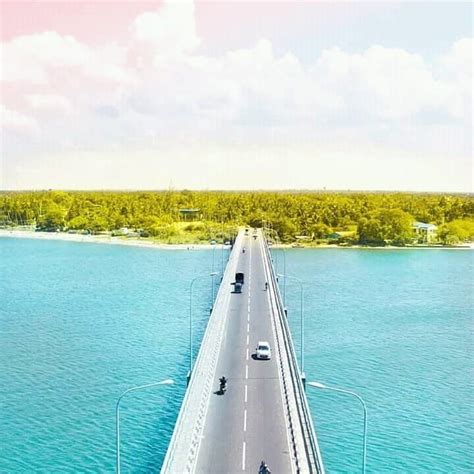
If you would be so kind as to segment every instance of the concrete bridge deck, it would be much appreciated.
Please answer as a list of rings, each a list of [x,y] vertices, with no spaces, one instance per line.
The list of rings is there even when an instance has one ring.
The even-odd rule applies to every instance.
[[[263,235],[260,231],[255,235],[251,232],[240,232],[233,249],[216,300],[162,469],[162,473],[240,473],[244,472],[257,473],[261,461],[265,460],[273,473],[324,473],[316,437],[312,424],[291,340],[268,250]],[[255,349],[258,341],[269,341],[273,354],[270,360],[256,360]],[[234,293],[232,284],[236,271],[245,273],[245,278],[242,293]],[[228,380],[228,391],[223,395],[218,393],[219,385],[218,378],[224,374]],[[266,281],[270,286],[265,290]]]

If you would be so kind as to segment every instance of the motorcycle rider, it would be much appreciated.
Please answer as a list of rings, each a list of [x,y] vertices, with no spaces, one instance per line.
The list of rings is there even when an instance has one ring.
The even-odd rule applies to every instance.
[[[223,391],[227,384],[227,380],[225,376],[223,376],[219,379],[220,383],[220,390]]]
[[[269,469],[267,464],[262,459],[259,469],[259,474],[271,474],[271,473],[270,469]]]

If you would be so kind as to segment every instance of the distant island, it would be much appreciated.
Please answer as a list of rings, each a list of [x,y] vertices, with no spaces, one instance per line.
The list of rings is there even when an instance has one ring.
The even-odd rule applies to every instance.
[[[264,227],[274,244],[310,247],[325,245],[348,246],[454,246],[474,242],[474,197],[470,194],[334,192],[269,192],[183,191],[132,192],[50,191],[0,193],[0,228],[73,234],[106,235],[124,239],[141,239],[164,244],[183,244],[224,243],[232,241],[239,227]]]

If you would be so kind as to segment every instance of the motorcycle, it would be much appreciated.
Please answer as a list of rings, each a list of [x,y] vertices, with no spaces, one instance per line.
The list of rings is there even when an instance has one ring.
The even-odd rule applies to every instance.
[[[222,395],[223,394],[226,392],[227,388],[227,380],[224,376],[219,379],[220,383],[220,387],[219,391]]]

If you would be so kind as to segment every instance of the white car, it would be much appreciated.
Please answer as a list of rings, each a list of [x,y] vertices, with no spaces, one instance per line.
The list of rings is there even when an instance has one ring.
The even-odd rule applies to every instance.
[[[257,345],[256,352],[256,357],[257,359],[270,360],[271,358],[271,351],[269,343],[266,341],[259,341]]]

